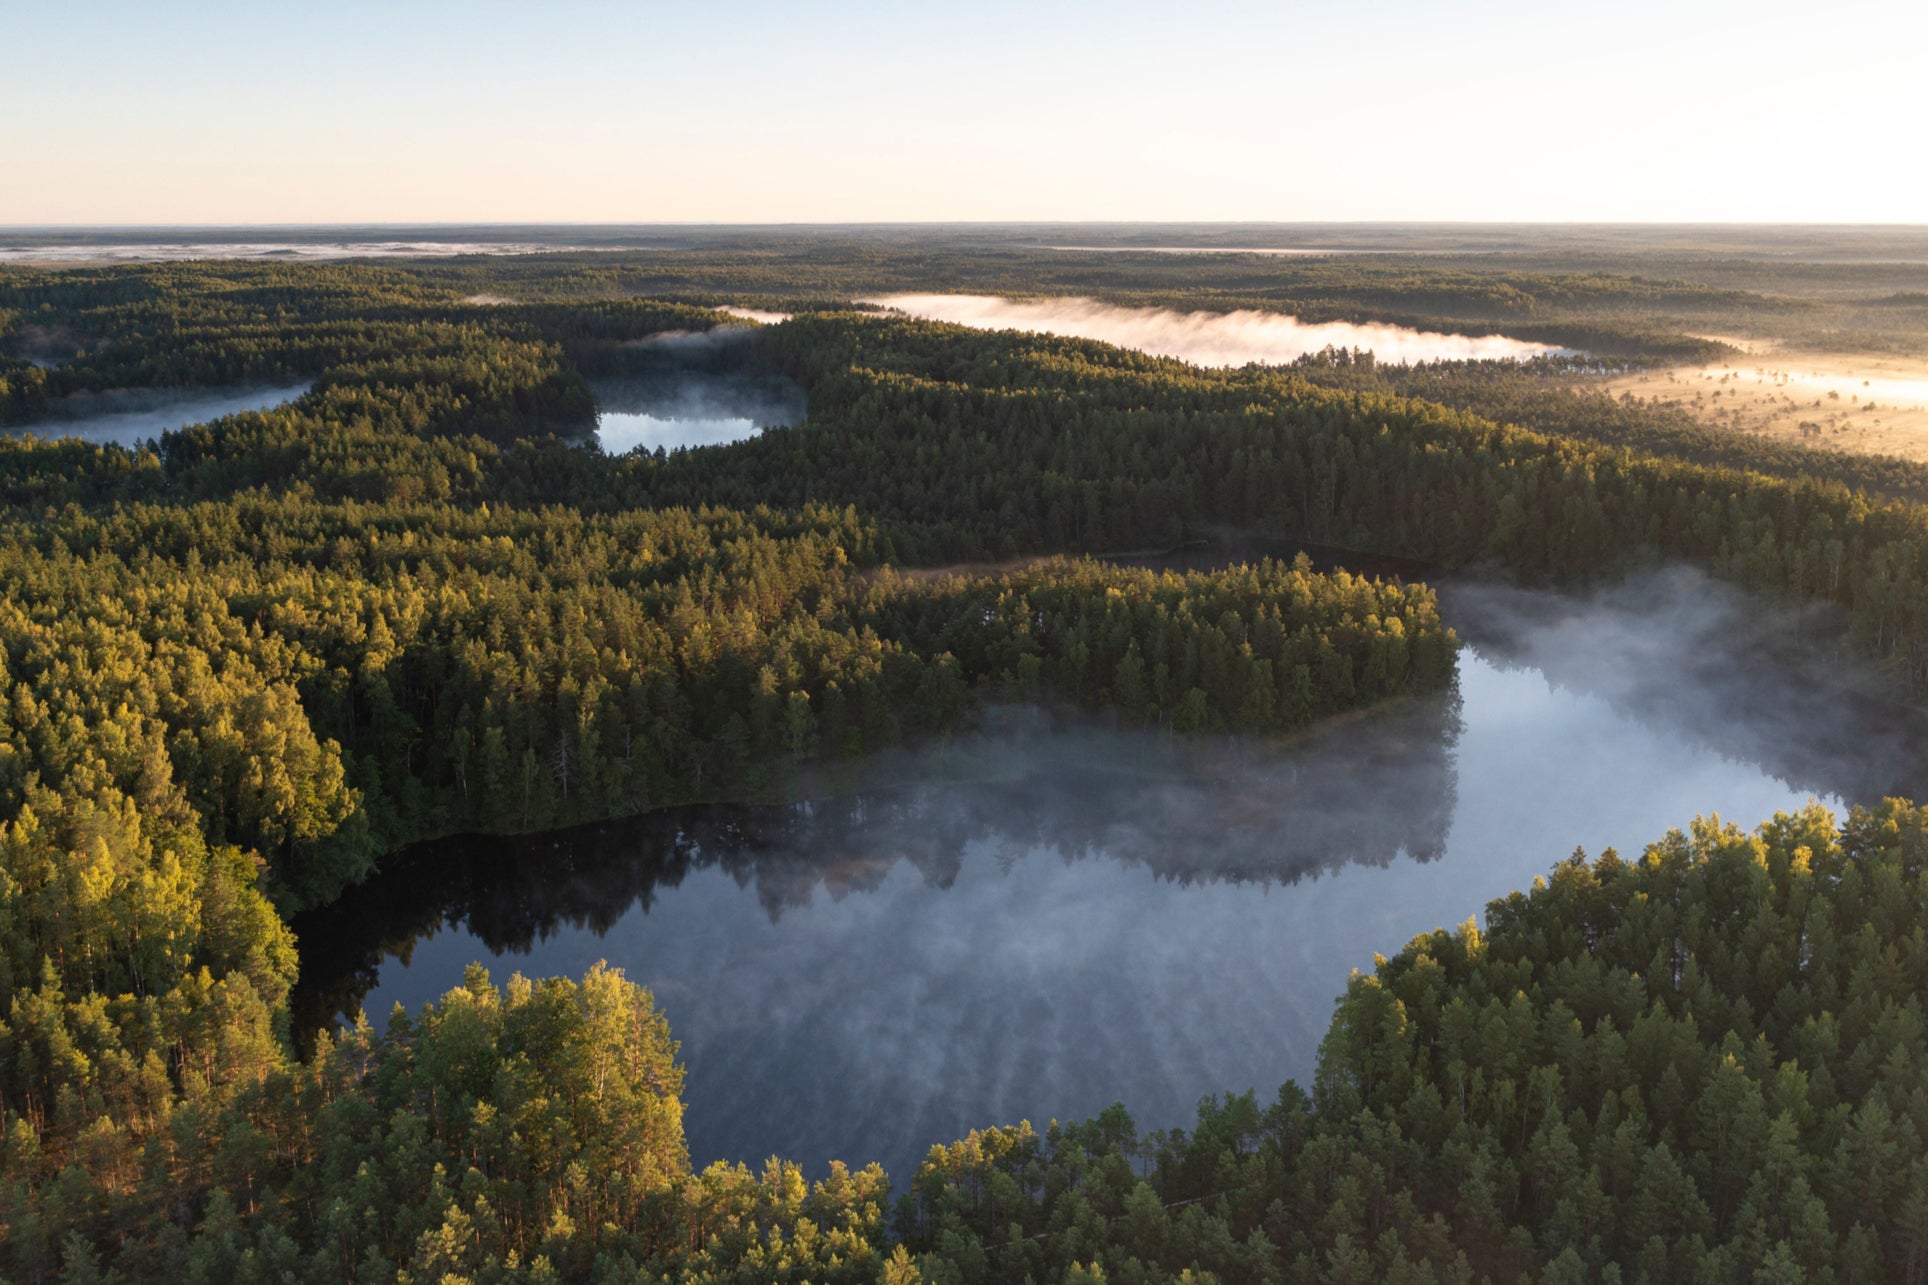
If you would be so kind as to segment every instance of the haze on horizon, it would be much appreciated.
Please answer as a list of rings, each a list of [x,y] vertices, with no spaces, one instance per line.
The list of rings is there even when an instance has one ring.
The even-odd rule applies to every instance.
[[[501,3],[347,3],[312,12],[207,0],[182,8],[103,0],[56,7],[2,1],[9,48],[0,108],[17,125],[0,197],[0,225],[538,222],[878,222],[935,220],[1928,222],[1928,168],[1919,164],[1928,88],[1916,65],[1928,37],[1928,8],[1904,3],[1633,3],[1608,10],[1507,1],[1363,6],[1206,0],[1183,11],[1139,2],[901,6],[864,2],[706,6],[560,0],[539,12]]]

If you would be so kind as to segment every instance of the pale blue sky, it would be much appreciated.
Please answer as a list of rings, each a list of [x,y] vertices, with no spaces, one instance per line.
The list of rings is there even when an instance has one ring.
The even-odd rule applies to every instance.
[[[1138,4],[614,3],[106,3],[0,3],[0,224],[519,221],[585,222],[1053,219],[1784,220],[1928,222],[1928,3],[1827,3],[1246,3]]]

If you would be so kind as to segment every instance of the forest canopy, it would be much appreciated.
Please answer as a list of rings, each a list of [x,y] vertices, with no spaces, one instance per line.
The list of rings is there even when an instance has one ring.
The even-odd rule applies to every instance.
[[[1140,1137],[1123,1110],[1042,1133],[1004,1123],[940,1151],[896,1189],[877,1167],[804,1181],[806,1157],[691,1172],[674,1041],[648,993],[615,971],[499,985],[478,971],[439,1004],[379,1031],[364,1023],[297,1057],[286,1002],[302,956],[286,917],[333,901],[410,842],[459,833],[522,833],[695,801],[779,798],[798,768],[952,732],[991,700],[1050,699],[1168,734],[1272,735],[1453,684],[1456,641],[1427,586],[1282,559],[1176,574],[1129,564],[1228,533],[1558,584],[1591,584],[1646,559],[1683,560],[1772,600],[1831,606],[1899,693],[1928,686],[1928,512],[1913,474],[1703,437],[1643,414],[1607,421],[1523,385],[1531,371],[1360,368],[1350,360],[1211,371],[1077,339],[975,331],[855,311],[821,296],[785,324],[752,329],[707,304],[832,290],[807,267],[564,261],[444,266],[233,264],[0,272],[0,421],[28,427],[0,446],[0,1260],[21,1280],[1082,1279],[1915,1279],[1924,1254],[1919,908],[1923,820],[1910,806],[1777,818],[1752,838],[1709,822],[1630,861],[1572,862],[1474,927],[1420,939],[1343,997],[1313,1085],[1205,1104],[1196,1131]],[[808,421],[722,448],[609,456],[581,438],[595,411],[586,376],[632,368],[660,335],[729,329],[733,362],[794,378],[809,394]],[[1433,273],[1323,264],[1290,278],[1338,311],[1429,306],[1579,325],[1567,308],[1619,309],[1622,338],[1647,325],[1644,306],[1735,302],[1693,284]],[[32,424],[74,393],[276,379],[306,381],[301,397],[121,447],[35,437]]]
[[[6,1140],[8,1254],[22,1273],[211,1279],[734,1280],[1254,1280],[1271,1281],[1906,1280],[1919,1258],[1928,1199],[1920,920],[1928,893],[1928,817],[1895,802],[1838,821],[1821,808],[1774,818],[1751,835],[1712,819],[1667,836],[1636,860],[1575,855],[1530,889],[1487,907],[1487,925],[1426,934],[1352,983],[1338,1005],[1312,1084],[1205,1100],[1194,1128],[1141,1134],[1122,1105],[1080,1124],[992,1127],[933,1150],[900,1192],[876,1166],[809,1179],[794,1160],[691,1170],[682,1141],[675,1045],[645,990],[601,966],[582,980],[492,982],[480,969],[437,1004],[376,1031],[364,1022],[299,1064],[278,1055],[266,1027],[219,1009],[209,1038],[186,1044],[200,1077],[139,1146],[103,1118],[58,1177],[36,1178],[46,1160],[43,1131],[16,1117]]]

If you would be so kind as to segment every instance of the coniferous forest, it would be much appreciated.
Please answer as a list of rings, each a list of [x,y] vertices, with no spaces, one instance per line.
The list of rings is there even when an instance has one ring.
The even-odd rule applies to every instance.
[[[1626,368],[1721,357],[1707,318],[1745,314],[1776,333],[1914,342],[1889,310],[1787,292],[1765,269],[1663,279],[1547,263],[1503,270],[1340,259],[1087,266],[962,238],[909,250],[896,242],[344,264],[218,262],[0,270],[0,771],[0,1278],[11,1281],[1558,1282],[1916,1282],[1928,1275],[1928,814],[1900,799],[1688,825],[1637,853],[1540,853],[1547,876],[1454,928],[1394,943],[1340,995],[1309,1083],[1207,1097],[1186,1129],[1139,1129],[1127,1103],[1078,1123],[986,1122],[906,1174],[809,1155],[693,1166],[675,1032],[642,982],[604,965],[577,977],[469,977],[424,1010],[299,1032],[290,993],[325,946],[296,935],[427,842],[532,834],[686,806],[790,800],[813,774],[953,738],[1005,703],[1040,704],[1164,740],[1296,739],[1456,690],[1462,645],[1427,577],[1469,574],[1571,592],[1676,563],[1803,623],[1903,708],[1928,692],[1928,473],[1906,460],[1719,432],[1674,410],[1590,391],[1580,359],[1396,365],[1333,349],[1292,363],[1211,367],[1046,332],[965,329],[855,302],[907,288],[1101,295],[1122,306],[1274,312],[1562,344]],[[591,379],[652,371],[676,345],[807,396],[805,420],[704,449],[603,451]],[[47,431],[67,408],[135,390],[302,385],[289,402],[104,446]],[[1271,552],[1174,570],[1159,559],[1236,538]],[[783,310],[767,325],[722,309]]]

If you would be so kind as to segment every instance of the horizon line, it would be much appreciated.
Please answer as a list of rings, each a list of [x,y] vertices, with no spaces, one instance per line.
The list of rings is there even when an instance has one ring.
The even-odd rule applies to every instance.
[[[0,234],[130,231],[204,232],[258,230],[575,228],[579,229],[741,229],[1095,227],[1482,228],[1883,229],[1928,231],[1928,222],[1861,221],[1703,220],[1331,219],[1007,219],[754,220],[660,221],[492,220],[367,220],[324,222],[190,222],[0,223]]]

